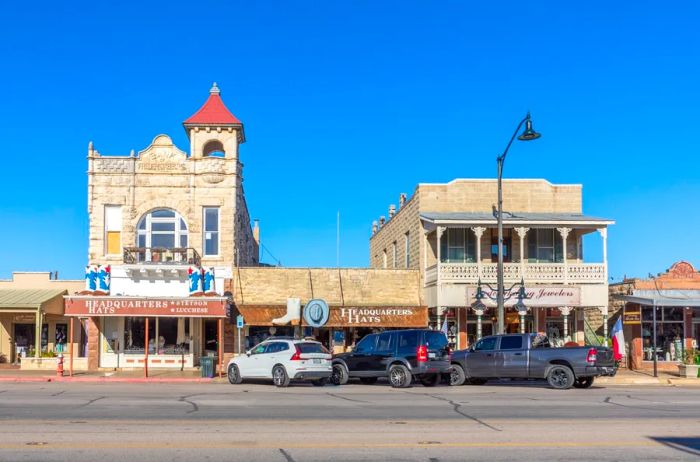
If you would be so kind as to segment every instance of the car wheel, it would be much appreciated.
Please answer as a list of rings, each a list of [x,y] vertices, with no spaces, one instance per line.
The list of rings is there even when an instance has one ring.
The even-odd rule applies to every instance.
[[[582,378],[577,378],[573,384],[573,387],[582,389],[589,388],[591,387],[594,381],[594,377],[580,377]]]
[[[231,384],[238,384],[242,383],[242,378],[237,365],[235,364],[231,364],[228,369],[227,373],[228,379]]]
[[[440,376],[437,374],[427,374],[420,377],[420,381],[423,386],[427,387],[431,387],[436,386],[439,380],[440,380]]]
[[[466,379],[465,373],[463,368],[459,364],[454,364],[451,371],[450,375],[449,386],[459,386],[464,384]]]
[[[360,379],[361,383],[368,385],[371,385],[376,383],[378,379],[376,378],[378,377],[363,377],[361,378]]]
[[[320,387],[324,386],[328,383],[328,379],[326,378],[322,378],[317,380],[312,381],[313,386]]]
[[[405,388],[410,386],[412,381],[412,375],[408,369],[404,366],[399,364],[395,364],[390,367],[389,372],[390,383],[393,388]]]
[[[331,383],[335,385],[345,385],[348,381],[349,375],[347,370],[344,365],[340,364],[333,365],[331,379]]]
[[[547,376],[547,380],[550,386],[556,389],[568,389],[572,387],[575,381],[573,372],[569,367],[561,365],[554,365],[550,370]]]
[[[468,378],[465,382],[471,385],[484,385],[487,381],[487,379],[475,378]]]
[[[280,387],[286,387],[290,384],[290,379],[284,367],[280,365],[278,365],[273,368],[272,372],[273,382],[275,386]]]

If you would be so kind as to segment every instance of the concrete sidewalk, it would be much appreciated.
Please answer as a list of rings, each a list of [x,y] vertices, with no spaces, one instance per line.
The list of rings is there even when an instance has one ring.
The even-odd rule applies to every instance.
[[[628,369],[619,369],[616,377],[600,377],[595,380],[595,385],[609,385],[613,386],[624,385],[652,385],[661,386],[665,385],[670,386],[700,386],[700,378],[683,378],[672,373],[659,371],[657,377],[653,377],[653,373],[646,371],[632,371]]]
[[[127,371],[113,371],[75,372],[70,377],[66,371],[62,377],[48,371],[24,371],[16,369],[0,369],[0,382],[82,382],[105,383],[143,383],[147,382],[164,383],[214,383],[227,381],[226,377],[202,378],[199,370],[174,371],[170,370],[150,370],[147,378],[143,370]]]

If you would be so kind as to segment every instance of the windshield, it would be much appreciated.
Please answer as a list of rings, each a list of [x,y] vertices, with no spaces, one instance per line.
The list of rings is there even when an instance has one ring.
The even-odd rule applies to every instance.
[[[308,342],[304,343],[300,343],[296,344],[296,345],[301,353],[322,353],[329,354],[329,352],[322,344],[313,342]]]

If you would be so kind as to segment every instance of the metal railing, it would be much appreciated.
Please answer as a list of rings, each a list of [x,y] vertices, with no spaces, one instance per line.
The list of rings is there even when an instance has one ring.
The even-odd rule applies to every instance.
[[[197,266],[201,266],[201,257],[195,249],[190,247],[186,248],[169,248],[135,247],[125,247],[123,250],[123,259],[125,264],[147,264],[170,265],[168,264],[179,265],[188,264]]]
[[[538,283],[565,283],[582,284],[591,283],[598,284],[606,282],[605,273],[605,265],[601,263],[559,263],[504,263],[504,281],[518,282],[522,278],[525,282]],[[497,278],[497,263],[484,263],[480,265],[476,263],[439,263],[436,271],[431,266],[426,273],[426,284],[436,281],[438,271],[441,282],[462,282],[475,283],[480,279],[484,282],[495,282]]]

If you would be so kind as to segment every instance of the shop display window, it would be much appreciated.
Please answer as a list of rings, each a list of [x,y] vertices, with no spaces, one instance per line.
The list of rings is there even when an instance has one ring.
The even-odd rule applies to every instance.
[[[145,354],[145,318],[141,317],[126,317],[124,320],[124,346],[123,350],[125,354]],[[149,340],[149,354],[155,354],[156,351],[154,338],[156,334],[156,318],[149,318],[148,334]]]
[[[683,307],[657,307],[656,320],[656,351],[654,351],[653,344],[653,307],[642,307],[642,327],[643,359],[651,361],[656,356],[657,361],[677,361],[682,358],[684,343],[684,334],[683,311]]]
[[[55,351],[59,353],[67,351],[67,336],[68,328],[67,324],[58,324],[58,322],[55,326]]]

